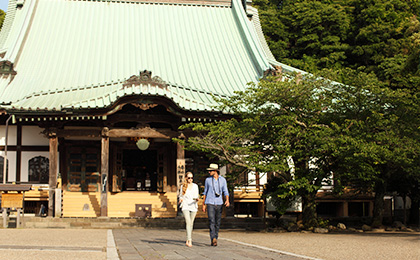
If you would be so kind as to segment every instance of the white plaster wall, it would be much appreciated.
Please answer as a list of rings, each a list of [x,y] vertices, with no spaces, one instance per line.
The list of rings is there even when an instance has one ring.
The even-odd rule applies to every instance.
[[[17,141],[16,135],[17,137],[17,127],[14,125],[9,125],[8,130],[8,145],[15,145],[17,144],[16,139]],[[0,145],[5,145],[5,137],[6,127],[7,126],[3,125],[1,126],[0,127]]]
[[[28,172],[29,160],[33,158],[38,156],[42,156],[48,158],[49,158],[49,152],[44,152],[38,151],[40,152],[22,152],[21,167],[21,182],[28,182]]]
[[[260,173],[260,185],[264,185],[267,184],[267,173]]]
[[[7,154],[8,167],[8,171],[7,182],[11,182],[16,181],[16,152],[14,151],[8,151]],[[5,155],[4,151],[0,151],[0,156],[4,157]],[[3,179],[2,180],[1,178],[0,183],[3,183]]]
[[[248,174],[248,184],[251,185],[256,185],[256,176],[254,171],[250,171]]]
[[[49,144],[49,140],[42,134],[41,133],[44,129],[37,126],[23,126],[22,129],[22,145],[44,145],[48,146]]]
[[[395,196],[394,199],[394,206],[396,210],[399,210],[404,209],[404,202],[402,197],[400,196]],[[410,209],[411,207],[411,199],[408,197],[406,197],[406,201],[405,206],[406,209]]]

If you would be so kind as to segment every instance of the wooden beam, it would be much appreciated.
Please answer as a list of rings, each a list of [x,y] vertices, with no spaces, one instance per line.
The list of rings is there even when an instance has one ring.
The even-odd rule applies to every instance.
[[[178,134],[174,131],[166,130],[156,130],[149,127],[143,127],[145,128],[133,129],[113,129],[109,130],[109,137],[131,137],[152,138],[162,138],[169,139],[176,136]]]
[[[101,135],[101,130],[99,129],[58,129],[56,134],[58,138],[59,137],[100,137]]]
[[[177,132],[169,130],[159,130],[153,129],[149,127],[142,127],[144,128],[132,129],[112,129],[108,132],[109,137],[131,137],[154,138],[162,138],[169,139],[173,137],[177,136]],[[56,133],[57,137],[101,137],[101,130],[97,129],[59,129]]]
[[[57,168],[58,148],[58,141],[57,136],[51,133],[49,139],[49,189],[48,210],[48,216],[53,216],[54,210],[54,196],[55,190],[57,183],[57,174],[58,166]]]
[[[107,193],[108,195],[109,179],[109,173],[108,175],[109,169],[109,139],[106,135],[109,129],[105,128],[102,132],[104,135],[102,136],[101,143],[101,217],[107,217],[108,215],[108,198]]]

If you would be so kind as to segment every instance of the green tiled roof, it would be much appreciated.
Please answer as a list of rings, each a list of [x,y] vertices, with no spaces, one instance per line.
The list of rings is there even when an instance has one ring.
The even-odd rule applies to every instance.
[[[75,111],[92,108],[108,108],[123,96],[146,96],[167,97],[182,109],[198,111],[212,111],[214,103],[212,96],[230,96],[234,91],[243,90],[248,82],[257,82],[273,64],[278,65],[266,53],[253,23],[247,17],[240,1],[233,0],[232,5],[202,4],[158,3],[144,3],[136,1],[84,1],[62,0],[25,0],[23,6],[16,8],[16,4],[8,13],[14,13],[8,28],[0,33],[0,54],[5,53],[0,63],[9,62],[13,65],[14,74],[0,76],[0,107],[10,112],[37,111],[41,112],[69,110]],[[126,80],[144,70],[151,71],[153,76],[159,76],[167,85],[163,88],[152,84],[125,85]]]

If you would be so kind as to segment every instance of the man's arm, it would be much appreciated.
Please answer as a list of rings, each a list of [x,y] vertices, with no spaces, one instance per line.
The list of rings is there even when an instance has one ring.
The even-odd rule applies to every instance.
[[[229,195],[226,195],[225,199],[226,197],[225,203],[224,203],[226,207],[229,207],[230,205],[229,199]]]
[[[205,182],[205,186],[203,194],[203,204],[202,208],[203,212],[206,212],[206,203],[205,205],[206,199],[206,195],[208,191],[209,186],[208,181],[206,178]]]
[[[230,206],[229,197],[229,192],[227,186],[227,182],[225,178],[224,179],[224,185],[222,185],[222,189],[225,196],[225,203],[224,203],[226,207],[229,207]]]
[[[203,212],[206,212],[206,206],[205,202],[206,198],[206,195],[203,195],[203,204],[202,208]]]

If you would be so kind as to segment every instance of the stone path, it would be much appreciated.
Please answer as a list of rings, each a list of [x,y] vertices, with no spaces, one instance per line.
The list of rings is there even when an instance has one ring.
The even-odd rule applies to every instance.
[[[193,234],[193,247],[190,248],[185,246],[185,230],[130,229],[115,229],[113,232],[115,243],[121,260],[154,259],[242,259],[269,259],[292,260],[306,259],[302,256],[294,255],[288,255],[278,251],[262,247],[257,247],[249,245],[245,243],[240,244],[226,239],[220,238],[217,247],[210,246],[210,241],[209,236],[202,233]],[[314,258],[305,258],[309,260]]]

